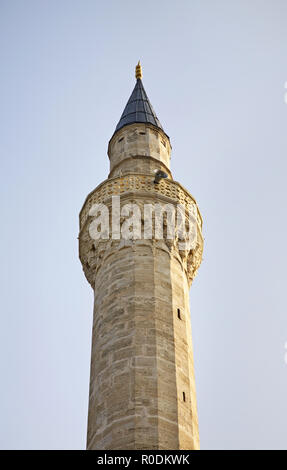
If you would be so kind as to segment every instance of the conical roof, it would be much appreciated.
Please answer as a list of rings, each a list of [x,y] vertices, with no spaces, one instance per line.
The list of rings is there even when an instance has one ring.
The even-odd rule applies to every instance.
[[[141,78],[141,67],[137,73],[137,82],[124,110],[115,131],[116,132],[124,126],[138,122],[141,123],[149,123],[163,130],[162,126],[156,115],[145,91]],[[138,64],[137,69],[141,66]]]

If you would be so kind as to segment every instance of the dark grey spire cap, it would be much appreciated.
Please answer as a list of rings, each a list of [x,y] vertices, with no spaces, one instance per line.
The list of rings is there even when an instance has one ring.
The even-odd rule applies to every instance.
[[[163,130],[162,126],[159,121],[156,115],[148,98],[142,83],[142,79],[138,78],[136,84],[132,93],[125,108],[118,124],[115,131],[116,132],[126,125],[132,124],[137,122],[140,123],[149,123]]]

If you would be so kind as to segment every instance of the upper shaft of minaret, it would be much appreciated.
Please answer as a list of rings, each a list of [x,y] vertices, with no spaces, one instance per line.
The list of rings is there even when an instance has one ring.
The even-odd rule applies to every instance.
[[[156,115],[145,91],[142,81],[142,69],[139,61],[136,67],[136,84],[128,101],[108,146],[108,154],[110,161],[110,178],[130,173],[149,173],[153,174],[157,170],[161,170],[168,173],[169,177],[172,178],[170,170],[170,159],[171,147],[169,137],[164,131],[160,122]]]

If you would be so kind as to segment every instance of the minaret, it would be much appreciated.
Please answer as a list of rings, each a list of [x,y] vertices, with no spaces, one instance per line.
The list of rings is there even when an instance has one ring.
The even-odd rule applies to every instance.
[[[80,214],[79,252],[85,275],[94,290],[94,310],[90,380],[87,449],[157,449],[199,449],[199,440],[189,303],[189,289],[202,259],[203,240],[201,235],[202,219],[195,200],[185,188],[173,180],[170,168],[171,147],[169,137],[164,131],[150,103],[142,83],[142,70],[139,62],[136,68],[136,84],[108,146],[108,154],[110,161],[109,177],[88,195]],[[169,221],[167,211],[163,216],[163,237],[159,237],[145,220],[155,205],[177,209],[179,204],[183,207],[184,217],[193,210],[196,234],[192,244],[180,244],[178,218],[175,225],[176,236],[172,239],[165,230]],[[138,231],[129,238],[123,235],[130,220],[136,215],[140,212],[140,236]],[[98,219],[103,213],[108,220],[108,225],[103,231],[104,219]],[[155,223],[155,211],[151,223]]]

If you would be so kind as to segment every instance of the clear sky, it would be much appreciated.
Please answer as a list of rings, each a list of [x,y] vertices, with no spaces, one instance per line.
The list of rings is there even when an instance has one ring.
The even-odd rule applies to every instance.
[[[107,146],[134,85],[134,67],[140,58],[143,66],[143,82],[151,102],[173,146],[172,163],[173,177],[187,188],[197,200],[204,220],[205,250],[203,264],[191,289],[191,307],[201,447],[214,449],[287,448],[287,364],[284,360],[287,335],[286,294],[287,233],[286,212],[287,105],[284,101],[284,85],[287,80],[287,0],[144,0],[105,0],[0,0],[0,143],[1,165],[1,340],[0,447],[6,449],[85,449],[87,416],[93,296],[78,259],[78,215],[86,195],[108,176]]]

